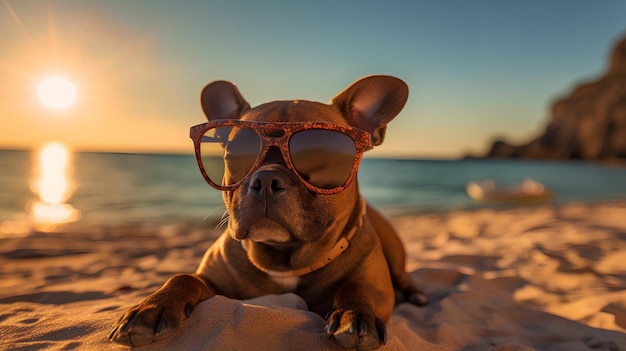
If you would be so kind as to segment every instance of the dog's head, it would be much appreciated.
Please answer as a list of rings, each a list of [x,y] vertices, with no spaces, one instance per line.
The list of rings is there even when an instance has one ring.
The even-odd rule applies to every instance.
[[[224,156],[227,167],[222,181],[225,185],[240,182],[238,187],[222,192],[229,216],[228,230],[233,238],[276,250],[292,248],[302,244],[316,242],[329,234],[328,241],[341,233],[359,204],[359,192],[356,178],[336,193],[326,194],[315,191],[315,187],[328,188],[337,186],[333,181],[334,174],[324,174],[328,169],[319,163],[342,165],[344,174],[353,167],[354,158],[340,159],[322,148],[318,150],[309,144],[316,143],[322,146],[331,144],[335,135],[344,141],[345,137],[339,130],[334,134],[312,134],[301,143],[309,147],[308,155],[300,155],[300,163],[295,168],[289,161],[291,148],[298,148],[297,143],[286,140],[282,149],[279,144],[267,147],[263,158],[257,162],[250,173],[249,165],[255,161],[239,162],[229,158],[238,152],[225,151]],[[333,98],[330,104],[300,100],[290,101],[274,101],[251,108],[234,84],[224,81],[216,81],[206,86],[201,95],[202,107],[209,121],[230,120],[277,123],[275,128],[271,128],[272,124],[266,124],[262,131],[240,127],[220,129],[230,135],[217,135],[216,139],[229,141],[246,138],[266,138],[270,143],[290,133],[288,125],[276,122],[318,122],[361,129],[369,133],[371,146],[379,145],[383,141],[387,124],[401,111],[408,97],[408,87],[402,80],[388,76],[368,76],[357,81]],[[246,164],[245,169],[237,169],[237,164]],[[252,158],[257,158],[257,154],[250,153]],[[261,141],[255,141],[255,145],[261,145]]]

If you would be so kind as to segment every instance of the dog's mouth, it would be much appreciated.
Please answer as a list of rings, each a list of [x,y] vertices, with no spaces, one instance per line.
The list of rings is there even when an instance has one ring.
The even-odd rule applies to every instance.
[[[244,237],[255,243],[265,245],[269,247],[277,249],[288,248],[295,246],[296,242],[287,228],[275,220],[267,217],[265,217],[255,221],[247,230],[247,235]]]

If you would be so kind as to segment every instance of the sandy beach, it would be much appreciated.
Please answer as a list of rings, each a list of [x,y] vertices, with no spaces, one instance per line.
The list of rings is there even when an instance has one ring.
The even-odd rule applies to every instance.
[[[626,202],[600,204],[571,204],[558,208],[548,206],[499,210],[487,209],[397,217],[392,219],[407,248],[407,267],[412,277],[429,295],[431,303],[422,309],[408,304],[398,304],[388,325],[389,338],[385,350],[626,350]],[[203,252],[218,234],[215,230],[182,223],[159,227],[144,223],[139,225],[86,227],[74,224],[57,233],[31,233],[26,236],[8,236],[0,240],[0,350],[122,350],[127,348],[110,343],[106,337],[115,320],[128,308],[156,289],[173,273],[194,271]],[[293,293],[242,301],[219,297],[200,303],[175,337],[137,350],[336,350],[325,334],[323,318],[306,310],[306,304]]]

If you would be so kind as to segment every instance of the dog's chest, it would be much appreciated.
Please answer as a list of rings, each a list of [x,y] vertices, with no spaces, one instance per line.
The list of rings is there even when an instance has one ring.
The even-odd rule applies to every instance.
[[[299,281],[299,277],[272,277],[271,279],[275,282],[282,286],[285,289],[291,292],[295,291]]]

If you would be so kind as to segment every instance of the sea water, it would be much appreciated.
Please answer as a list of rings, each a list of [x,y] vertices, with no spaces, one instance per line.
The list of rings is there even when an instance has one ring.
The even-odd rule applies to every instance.
[[[409,160],[364,158],[359,173],[359,186],[366,199],[390,215],[469,209],[491,205],[476,203],[466,193],[466,183],[490,179],[505,185],[532,179],[542,183],[556,194],[552,202],[557,205],[572,202],[626,201],[626,167],[574,162],[503,160]],[[217,222],[225,212],[220,192],[210,187],[202,178],[193,155],[97,153],[79,153],[70,156],[71,166],[65,173],[72,185],[65,202],[81,213],[82,223],[113,224],[151,222],[159,224],[176,223],[182,221],[194,223]],[[38,195],[33,185],[37,176],[37,161],[35,153],[28,151],[0,150],[0,223],[27,218]]]

